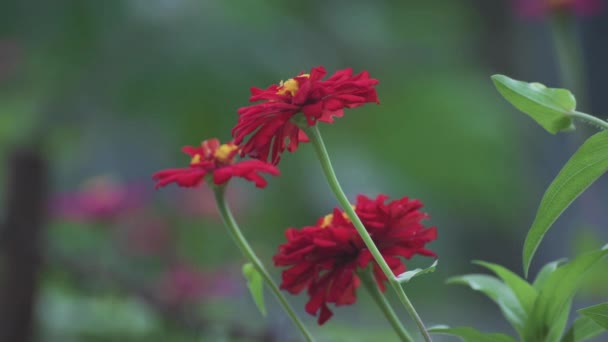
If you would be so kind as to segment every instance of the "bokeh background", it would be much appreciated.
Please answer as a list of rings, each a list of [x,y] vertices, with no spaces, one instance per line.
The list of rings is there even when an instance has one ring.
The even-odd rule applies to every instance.
[[[321,127],[341,182],[352,199],[359,193],[422,198],[440,235],[430,246],[440,257],[438,270],[405,286],[426,324],[470,325],[485,331],[513,333],[491,301],[466,288],[444,283],[449,276],[484,271],[469,262],[477,258],[501,264],[521,273],[521,246],[545,187],[592,129],[584,128],[575,133],[551,136],[501,98],[488,78],[496,72],[557,87],[562,84],[548,19],[519,16],[509,1],[466,0],[454,1],[353,0],[307,1],[134,0],[116,1],[60,0],[51,1],[5,0],[0,3],[0,160],[0,223],[0,300],[0,330],[9,331],[11,322],[25,342],[29,334],[34,341],[297,341],[299,336],[270,293],[266,294],[269,315],[262,318],[249,296],[240,272],[243,259],[218,220],[210,191],[170,188],[154,191],[151,174],[160,169],[185,166],[189,160],[179,149],[211,137],[229,140],[237,108],[247,105],[249,86],[265,87],[321,64],[330,72],[347,67],[368,71],[381,82],[377,88],[381,103],[351,110],[335,124]],[[239,180],[230,183],[229,199],[246,234],[278,280],[281,272],[271,266],[271,258],[283,240],[284,228],[311,224],[336,206],[309,145],[302,145],[296,154],[283,156],[280,175],[263,192]],[[574,255],[607,241],[604,180],[576,201],[549,233],[533,263],[532,274],[545,262]],[[608,113],[606,96],[608,14],[577,18],[574,32],[582,49],[586,93],[579,95],[580,110],[598,115]],[[395,340],[392,331],[366,293],[360,291],[356,306],[336,308],[333,320],[321,328],[303,311],[306,296],[289,298],[320,341]],[[574,307],[606,300],[607,264],[587,282]],[[8,319],[16,312],[30,311],[33,322]],[[410,268],[428,266],[432,260],[417,257],[407,263]],[[404,310],[397,312],[412,326]]]

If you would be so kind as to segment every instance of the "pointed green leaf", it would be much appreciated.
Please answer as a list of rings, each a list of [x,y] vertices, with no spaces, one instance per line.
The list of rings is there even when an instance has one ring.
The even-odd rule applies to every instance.
[[[546,264],[539,272],[534,281],[533,286],[538,292],[543,287],[545,282],[550,275],[562,264],[567,260],[565,259],[560,259],[553,262]]]
[[[507,285],[496,278],[488,275],[476,274],[460,276],[449,278],[447,283],[452,284],[461,284],[468,285],[471,289],[484,293],[498,305],[505,317],[517,331],[521,334],[525,325],[526,320],[528,316],[517,298],[511,289]]]
[[[578,313],[592,320],[597,324],[604,328],[604,329],[608,330],[608,303],[603,303],[596,305],[592,306],[582,309],[578,310]]]
[[[585,273],[593,267],[602,258],[608,254],[608,244],[603,249],[581,255],[569,263],[559,267],[548,277],[540,291],[532,313],[525,328],[524,336],[524,340],[538,341],[551,340],[547,338],[559,336],[566,324],[566,317],[570,307],[572,299]]]
[[[250,263],[246,263],[248,264],[244,264],[242,270],[243,274],[247,280],[247,284],[253,299],[256,305],[263,316],[266,316],[266,311],[264,302],[263,287],[263,279],[261,275],[255,267],[255,266]]]
[[[600,326],[591,319],[587,317],[580,317],[575,320],[573,324],[561,340],[561,342],[582,342],[606,332],[606,329]]]
[[[493,75],[492,79],[497,89],[505,99],[518,109],[531,117],[544,128],[552,134],[562,131],[572,130],[574,127],[571,117],[567,114],[576,109],[576,101],[571,92],[565,89],[549,88],[539,83],[529,83],[515,80],[503,75]]]
[[[535,301],[537,297],[537,291],[529,283],[513,272],[500,265],[482,261],[474,261],[473,263],[480,265],[489,269],[502,279],[507,286],[512,290],[527,314],[531,313]]]
[[[563,308],[557,318],[548,325],[549,329],[547,335],[546,341],[558,341],[563,334],[566,327],[571,309],[572,303],[572,299],[570,299]]]
[[[459,337],[463,342],[515,342],[515,339],[510,336],[502,334],[494,333],[483,333],[473,328],[469,327],[461,327],[451,328],[444,326],[438,326],[436,327],[432,327],[428,329],[428,332],[432,334],[441,334]]]
[[[523,255],[524,273],[527,275],[532,258],[544,236],[551,226],[561,214],[583,191],[608,170],[608,131],[603,131],[592,136],[583,144],[562,169],[544,194],[534,221],[526,237]]]
[[[432,265],[425,269],[417,268],[413,270],[407,271],[401,274],[397,277],[397,280],[401,283],[409,282],[412,278],[422,275],[434,272],[438,264],[438,260],[435,260]]]

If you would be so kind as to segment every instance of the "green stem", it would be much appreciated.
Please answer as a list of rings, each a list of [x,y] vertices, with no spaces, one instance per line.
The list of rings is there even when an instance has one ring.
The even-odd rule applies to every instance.
[[[588,105],[588,99],[586,89],[585,69],[582,46],[577,36],[577,31],[573,14],[571,11],[561,10],[555,10],[550,17],[550,25],[556,56],[560,79],[563,87],[569,89],[572,93],[576,94],[577,106],[582,109]],[[588,133],[585,129],[577,130],[580,139]]]
[[[244,255],[254,266],[262,276],[266,284],[271,290],[280,303],[283,308],[304,336],[307,342],[314,342],[313,338],[281,292],[277,285],[274,282],[262,263],[248,243],[238,226],[226,202],[224,195],[224,187],[213,186],[217,207],[220,213],[224,223],[232,237]]]
[[[571,13],[563,11],[555,11],[551,17],[551,29],[561,80],[564,87],[569,89],[576,94],[579,104],[586,103],[585,93],[585,82],[583,74],[584,65],[581,53],[582,49],[576,35],[576,30],[574,26],[574,21]]]
[[[390,267],[386,262],[361,221],[356,214],[341,187],[333,169],[328,153],[326,149],[320,132],[317,126],[304,127],[315,149],[316,153],[329,186],[334,194],[340,205],[346,213],[353,224],[370,252],[388,279],[391,286],[397,294],[401,302],[417,325],[426,342],[430,342],[431,339],[420,317],[412,304],[409,300],[402,287],[394,275]]]
[[[608,122],[606,121],[591,115],[581,112],[577,111],[573,111],[567,114],[570,115],[570,116],[579,119],[583,120],[602,129],[608,129]]]
[[[381,310],[395,331],[402,341],[409,342],[414,340],[403,326],[385,297],[379,289],[373,278],[372,272],[373,268],[369,268],[359,274],[363,284]]]

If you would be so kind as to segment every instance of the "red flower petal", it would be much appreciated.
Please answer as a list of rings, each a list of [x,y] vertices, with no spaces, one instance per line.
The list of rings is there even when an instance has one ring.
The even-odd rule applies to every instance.
[[[207,172],[206,170],[202,169],[192,169],[187,168],[183,169],[171,169],[160,171],[154,174],[152,178],[157,181],[155,188],[163,187],[171,183],[177,183],[178,186],[183,187],[194,187],[200,184]]]
[[[280,174],[279,170],[275,166],[256,160],[248,160],[218,168],[213,173],[214,183],[218,185],[224,184],[233,177],[240,177],[255,183],[256,187],[263,188],[267,185],[266,180],[259,175],[260,172],[267,173],[276,176]]]
[[[318,322],[319,325],[322,325],[333,316],[333,312],[330,310],[326,304],[325,304],[321,306],[321,310],[319,315]]]
[[[200,147],[185,146],[182,151],[192,157],[189,168],[161,170],[153,175],[153,179],[157,181],[155,188],[163,187],[171,183],[175,183],[179,186],[186,187],[191,187],[198,186],[207,174],[212,173],[214,184],[219,185],[224,184],[229,181],[232,177],[239,177],[255,183],[256,187],[263,188],[267,185],[267,181],[259,173],[266,173],[277,177],[280,173],[276,166],[257,160],[251,160],[236,162],[234,160],[239,149],[232,143],[221,145],[218,139],[210,139],[203,142]]]
[[[356,289],[361,285],[357,272],[372,265],[374,277],[381,291],[385,291],[386,277],[368,250],[354,227],[343,211],[336,208],[332,214],[319,219],[316,226],[299,229],[290,228],[285,231],[287,242],[279,247],[279,252],[273,258],[276,266],[289,266],[283,273],[281,288],[293,293],[299,293],[306,287],[310,298],[305,307],[309,314],[319,316],[318,323],[323,324],[333,315],[327,304],[331,303],[337,306],[354,304],[356,300]],[[426,228],[419,222],[429,216],[419,211],[423,204],[419,201],[411,200],[406,197],[386,203],[388,196],[380,195],[373,199],[359,195],[355,209],[394,275],[402,274],[407,268],[402,260],[411,258],[415,254],[426,256],[436,256],[433,252],[425,248],[426,244],[436,239],[436,227]]]
[[[240,145],[242,154],[266,161],[270,156],[270,161],[276,165],[280,159],[280,155],[287,148],[291,153],[296,150],[299,142],[308,142],[302,135],[299,128],[293,124],[291,120],[294,115],[301,113],[306,117],[308,125],[315,125],[317,121],[333,123],[333,117],[342,117],[344,108],[354,108],[369,102],[378,102],[377,94],[374,88],[378,81],[369,77],[369,73],[365,72],[353,76],[350,68],[338,71],[326,80],[321,80],[326,74],[325,69],[320,66],[312,69],[309,75],[301,74],[279,85],[274,84],[264,90],[256,87],[251,88],[250,102],[262,102],[241,108],[237,112],[239,116],[237,125],[233,128],[232,133],[236,143]],[[290,139],[287,147],[285,142],[286,138]]]

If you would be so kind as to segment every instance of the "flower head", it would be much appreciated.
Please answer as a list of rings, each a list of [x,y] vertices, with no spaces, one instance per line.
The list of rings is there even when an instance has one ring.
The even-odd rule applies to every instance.
[[[248,160],[235,162],[235,159],[239,151],[238,146],[232,143],[220,144],[218,139],[210,139],[202,142],[200,147],[185,146],[182,151],[191,157],[189,168],[171,169],[163,170],[158,172],[153,175],[153,179],[157,181],[155,188],[163,187],[171,183],[175,183],[182,187],[193,187],[198,186],[207,175],[211,175],[213,179],[214,184],[219,185],[224,184],[229,181],[232,177],[240,177],[255,183],[256,187],[263,188],[267,185],[266,180],[258,174],[261,173],[267,173],[275,176],[279,175],[279,170],[274,166],[258,160]]]
[[[515,0],[516,9],[521,15],[531,17],[537,17],[549,12],[564,11],[573,12],[582,15],[592,15],[597,13],[603,6],[603,0]]]
[[[325,69],[320,66],[312,69],[309,74],[302,73],[295,77],[270,86],[266,90],[252,87],[249,102],[262,102],[238,109],[239,118],[237,125],[231,130],[236,144],[240,145],[242,149],[241,153],[262,160],[268,160],[269,155],[272,163],[276,165],[280,158],[280,154],[287,148],[291,153],[297,149],[299,142],[308,142],[308,137],[292,120],[295,114],[302,113],[310,127],[318,121],[333,123],[333,116],[339,117],[343,116],[343,109],[357,107],[369,102],[379,102],[374,86],[379,82],[369,77],[369,73],[365,71],[354,76],[351,68],[339,70],[326,80],[321,80],[326,74]],[[249,140],[244,142],[250,134]]]
[[[283,271],[281,287],[294,295],[305,289],[310,297],[305,310],[315,317],[319,312],[318,323],[323,325],[333,314],[327,304],[332,303],[337,306],[353,304],[356,300],[356,290],[360,283],[357,271],[364,269],[371,263],[375,280],[381,290],[385,291],[386,277],[367,248],[356,230],[344,212],[336,208],[333,213],[319,219],[316,225],[300,229],[288,228],[286,232],[287,242],[279,247],[279,252],[273,258],[275,265],[290,267]],[[402,273],[407,269],[401,258],[409,259],[416,254],[435,257],[433,252],[425,248],[426,244],[436,239],[436,227],[427,228],[419,222],[429,216],[419,210],[423,205],[420,201],[404,198],[386,203],[387,195],[380,195],[374,200],[360,194],[357,199],[355,210],[386,261],[395,275]]]
[[[185,306],[195,304],[202,301],[207,298],[233,295],[239,290],[233,286],[236,283],[233,275],[229,272],[223,270],[209,271],[198,270],[195,266],[183,262],[179,262],[170,267],[158,280],[157,287],[159,298],[166,304],[170,306]]]
[[[126,214],[142,207],[144,200],[142,191],[138,186],[122,184],[110,177],[106,176],[99,176],[90,179],[84,183],[78,191],[63,193],[56,196],[53,201],[53,212],[56,216],[66,220],[75,221],[101,221],[105,222],[114,220]]]
[[[119,231],[120,235],[118,236],[122,245],[126,253],[131,255],[150,256],[155,256],[170,252],[172,243],[172,232],[168,223],[158,217],[154,217],[150,212],[145,215],[135,217],[124,225]]]

